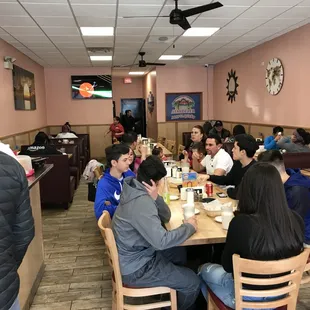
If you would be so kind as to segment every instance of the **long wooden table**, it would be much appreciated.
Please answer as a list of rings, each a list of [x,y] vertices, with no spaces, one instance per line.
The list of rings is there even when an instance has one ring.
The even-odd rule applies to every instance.
[[[224,243],[226,240],[227,231],[222,228],[222,224],[215,221],[214,218],[209,217],[203,207],[202,203],[196,202],[194,207],[199,210],[200,214],[196,215],[198,224],[198,228],[195,234],[193,235],[181,245],[185,246],[196,245],[209,244]],[[179,200],[171,201],[169,205],[171,212],[171,217],[170,222],[166,226],[167,230],[172,230],[178,228],[183,222],[183,216],[182,205],[186,203],[186,201]],[[214,194],[212,198],[217,199],[223,203],[232,202],[234,207],[236,201],[230,198],[220,198],[215,194],[218,192],[226,192],[214,184],[213,189]],[[170,189],[171,194],[181,196],[176,188],[171,186]]]

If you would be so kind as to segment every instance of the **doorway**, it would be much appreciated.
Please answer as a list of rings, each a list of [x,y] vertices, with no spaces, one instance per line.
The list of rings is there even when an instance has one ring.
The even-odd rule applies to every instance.
[[[142,137],[146,137],[146,118],[145,103],[145,99],[141,98],[136,98],[132,99],[121,99],[121,113],[120,117],[122,122],[124,118],[125,112],[127,110],[131,110],[132,112],[132,116],[134,117],[135,121],[134,131],[138,134],[142,134]]]

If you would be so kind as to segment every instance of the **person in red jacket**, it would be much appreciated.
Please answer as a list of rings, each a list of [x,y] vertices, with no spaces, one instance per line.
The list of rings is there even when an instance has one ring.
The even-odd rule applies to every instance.
[[[112,142],[115,138],[119,141],[121,141],[122,137],[124,134],[124,128],[120,123],[120,118],[116,116],[113,120],[113,124],[111,124],[109,130],[105,135],[105,136],[111,132],[112,134]]]

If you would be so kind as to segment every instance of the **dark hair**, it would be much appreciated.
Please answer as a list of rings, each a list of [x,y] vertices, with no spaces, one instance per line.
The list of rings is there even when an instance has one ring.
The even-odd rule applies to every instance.
[[[252,215],[261,228],[259,232],[255,234],[253,240],[248,240],[251,247],[251,253],[254,257],[266,257],[283,258],[293,249],[302,248],[304,235],[302,226],[298,223],[292,212],[288,206],[281,178],[277,169],[273,166],[267,163],[259,162],[249,168],[241,181],[238,192],[238,208],[240,214]]]
[[[233,136],[235,136],[241,134],[246,134],[246,133],[245,129],[243,125],[237,124],[239,125],[235,125],[233,129]]]
[[[205,153],[205,145],[201,142],[195,142],[197,143],[193,143],[192,148],[192,150],[197,150],[198,153]]]
[[[70,127],[66,124],[62,126],[62,132],[70,132]]]
[[[297,128],[296,130],[299,135],[303,138],[304,142],[305,146],[306,145],[310,144],[310,133],[306,131],[302,128]]]
[[[207,137],[207,139],[214,139],[217,145],[220,144],[222,144],[221,137],[217,134],[209,134]]]
[[[205,135],[203,134],[205,134],[202,126],[198,125],[196,125],[192,127],[195,128],[199,130],[201,134]]]
[[[140,165],[137,172],[137,180],[142,183],[142,182],[146,182],[147,184],[151,185],[151,179],[152,181],[157,182],[167,175],[167,173],[163,163],[161,161],[157,156],[152,155],[148,157],[140,164]]]
[[[39,144],[50,144],[50,140],[48,136],[45,132],[41,131],[40,132],[39,131],[35,137],[34,143]]]
[[[209,132],[213,127],[210,121],[206,121],[203,126],[204,133],[207,135],[209,134]]]
[[[111,161],[114,160],[118,161],[121,156],[129,153],[129,148],[127,145],[123,144],[113,144],[105,149],[106,158],[107,162],[107,167],[111,168],[112,166]]]
[[[120,117],[116,116],[113,118],[118,121],[119,123],[120,121]]]
[[[152,155],[159,156],[160,154],[163,150],[161,147],[154,147],[152,151]]]
[[[282,132],[283,134],[284,130],[281,126],[277,126],[273,128],[273,134],[275,135],[280,132]]]
[[[126,116],[128,113],[128,112],[132,112],[133,111],[129,109],[125,111]]]
[[[247,157],[251,158],[252,157],[254,156],[258,148],[259,148],[257,143],[253,136],[246,134],[241,134],[236,136],[235,137],[235,143],[236,141],[240,149],[240,151],[245,150]]]
[[[282,162],[283,164],[283,157],[280,151],[278,150],[270,150],[259,154],[257,159],[261,162],[273,163],[277,163]]]
[[[137,133],[133,132],[129,132],[124,134],[122,139],[123,143],[128,144],[126,145],[131,145],[133,143],[137,141]]]

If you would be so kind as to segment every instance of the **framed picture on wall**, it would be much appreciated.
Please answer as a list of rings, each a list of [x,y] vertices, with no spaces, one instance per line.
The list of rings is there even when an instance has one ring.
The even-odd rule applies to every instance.
[[[201,115],[202,115],[201,111],[202,103],[201,105],[202,97],[202,93],[166,93],[166,121],[192,121],[201,120]]]

